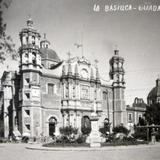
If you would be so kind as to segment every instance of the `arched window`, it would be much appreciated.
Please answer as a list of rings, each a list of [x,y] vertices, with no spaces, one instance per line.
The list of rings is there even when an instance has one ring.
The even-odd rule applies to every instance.
[[[32,44],[35,45],[35,36],[32,36]]]
[[[32,57],[32,63],[35,64],[36,64],[36,54],[37,53],[33,52]]]
[[[105,92],[103,92],[103,100],[107,100],[107,93]]]

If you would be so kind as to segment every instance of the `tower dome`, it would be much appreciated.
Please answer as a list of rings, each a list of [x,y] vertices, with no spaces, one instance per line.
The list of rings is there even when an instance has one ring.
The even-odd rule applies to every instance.
[[[50,44],[50,43],[46,38],[46,34],[44,34],[44,38],[41,40],[40,44],[41,48],[40,49],[42,61],[42,65],[46,68],[48,69],[52,68],[52,67],[60,62],[60,59],[55,51],[49,48]]]
[[[123,65],[124,63],[124,58],[120,57],[119,54],[119,50],[115,49],[117,50],[114,50],[114,54],[112,58],[111,58],[109,62],[110,64],[110,72],[109,74],[111,79],[113,79],[113,85],[116,86],[114,85],[119,86],[123,86],[124,88],[125,80],[124,82],[124,77],[125,73]]]
[[[42,48],[40,49],[42,60],[42,61],[45,60],[53,61],[58,63],[59,61],[60,63],[60,59],[55,51],[51,49],[46,48]]]
[[[156,85],[149,93],[147,99],[149,105],[150,105],[154,103],[159,103],[160,101],[160,80],[159,77],[156,81]]]

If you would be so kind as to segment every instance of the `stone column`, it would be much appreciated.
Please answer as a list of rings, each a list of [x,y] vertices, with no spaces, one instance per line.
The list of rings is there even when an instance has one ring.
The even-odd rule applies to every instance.
[[[9,100],[5,99],[4,100],[4,116],[3,114],[4,122],[4,137],[7,138],[8,138],[9,134],[9,113],[8,112]]]
[[[26,37],[27,36],[23,35],[22,42],[23,45],[26,45],[27,44]]]
[[[70,111],[72,112],[69,112],[69,125],[73,126],[74,128],[74,112]]]
[[[101,144],[101,139],[99,131],[98,121],[99,119],[96,112],[96,110],[94,107],[94,112],[91,113],[91,118],[90,116],[91,124],[91,132],[89,136],[90,147],[100,147],[101,146],[100,142]]]
[[[35,45],[39,46],[39,41],[38,37],[35,37]]]
[[[68,94],[69,99],[72,99],[73,91],[72,87],[73,89],[72,82],[70,80],[69,83],[68,88],[69,92],[69,96]]]
[[[81,131],[81,112],[77,112],[76,117],[76,127],[79,128],[80,133]]]
[[[90,91],[90,98],[93,102],[94,101],[95,95],[94,90],[94,86],[91,86]]]
[[[63,94],[62,92],[63,98],[64,100],[66,97],[66,93],[65,88],[66,90],[66,85],[67,84],[63,83],[63,90],[62,88],[63,92],[62,90]]]
[[[91,132],[89,136],[90,147],[100,147],[101,145],[101,139],[99,131],[98,120],[99,119],[98,116],[94,115],[90,117],[91,123]]]
[[[29,57],[29,63],[32,63],[32,51],[30,50],[28,54],[30,55],[28,55]]]
[[[77,92],[79,101],[81,96],[80,93],[80,89],[81,89],[79,84],[78,83],[77,89],[78,91]]]
[[[68,117],[68,113],[66,112],[64,112],[64,126],[63,127],[69,126],[68,125],[68,119],[67,121]]]
[[[4,137],[7,138],[8,138],[9,134],[9,118],[13,119],[11,118],[13,117],[9,117],[9,107],[13,107],[11,103],[10,104],[12,97],[12,91],[10,86],[5,86],[4,89],[4,112],[3,116],[4,120]]]
[[[59,129],[59,123],[55,124],[55,134],[54,132],[55,136],[58,136],[60,134]]]
[[[78,85],[79,84],[75,83],[75,97],[77,100],[79,95],[78,92]]]
[[[32,35],[29,34],[28,39],[28,44],[32,44]]]
[[[37,52],[36,57],[36,61],[38,65],[41,65],[40,56]]]

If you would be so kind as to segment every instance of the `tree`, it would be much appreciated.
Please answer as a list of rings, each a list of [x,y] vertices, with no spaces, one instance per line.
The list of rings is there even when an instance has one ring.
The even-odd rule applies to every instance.
[[[115,134],[119,133],[123,133],[127,135],[128,135],[129,131],[126,127],[122,125],[119,125],[113,128],[113,133]]]
[[[147,120],[148,124],[151,124],[160,125],[160,105],[158,102],[157,104],[153,104],[149,106],[146,107],[146,111],[144,115],[146,119],[146,122]]]
[[[18,56],[15,49],[15,44],[14,44],[12,39],[10,35],[7,35],[6,30],[7,25],[5,22],[4,24],[3,13],[6,8],[7,10],[10,5],[12,1],[13,0],[0,0],[0,62],[3,63],[6,59],[6,58],[8,55],[11,56],[12,59],[16,60]]]
[[[139,120],[137,125],[140,126],[146,126],[146,122],[145,118],[141,117],[139,117]]]
[[[148,128],[141,127],[139,126],[146,126],[147,125],[147,121],[146,121],[145,117],[139,117],[139,121],[138,121],[137,125],[134,125],[134,134],[132,134],[133,137],[137,139],[147,140],[147,134],[148,136],[147,129]],[[139,127],[137,127],[138,125]]]
[[[110,131],[110,125],[112,125],[108,122],[104,122],[104,126],[99,129],[99,131],[103,134],[101,135],[107,136]]]

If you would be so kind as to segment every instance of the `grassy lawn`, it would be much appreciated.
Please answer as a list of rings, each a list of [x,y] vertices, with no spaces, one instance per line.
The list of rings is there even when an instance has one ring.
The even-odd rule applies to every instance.
[[[89,147],[89,144],[85,143],[77,144],[79,143],[49,143],[42,145],[45,147]]]
[[[122,146],[135,145],[144,144],[148,144],[148,142],[146,141],[112,141],[114,142],[109,142],[101,143],[101,145],[102,147],[107,146]],[[87,143],[55,143],[51,142],[53,143],[49,143],[42,145],[45,147],[88,147],[91,145]]]
[[[101,144],[101,146],[124,146],[135,145],[144,144],[148,144],[148,142],[146,141],[129,141],[131,142],[127,141],[128,142],[122,141],[115,141],[113,142],[106,142]]]

